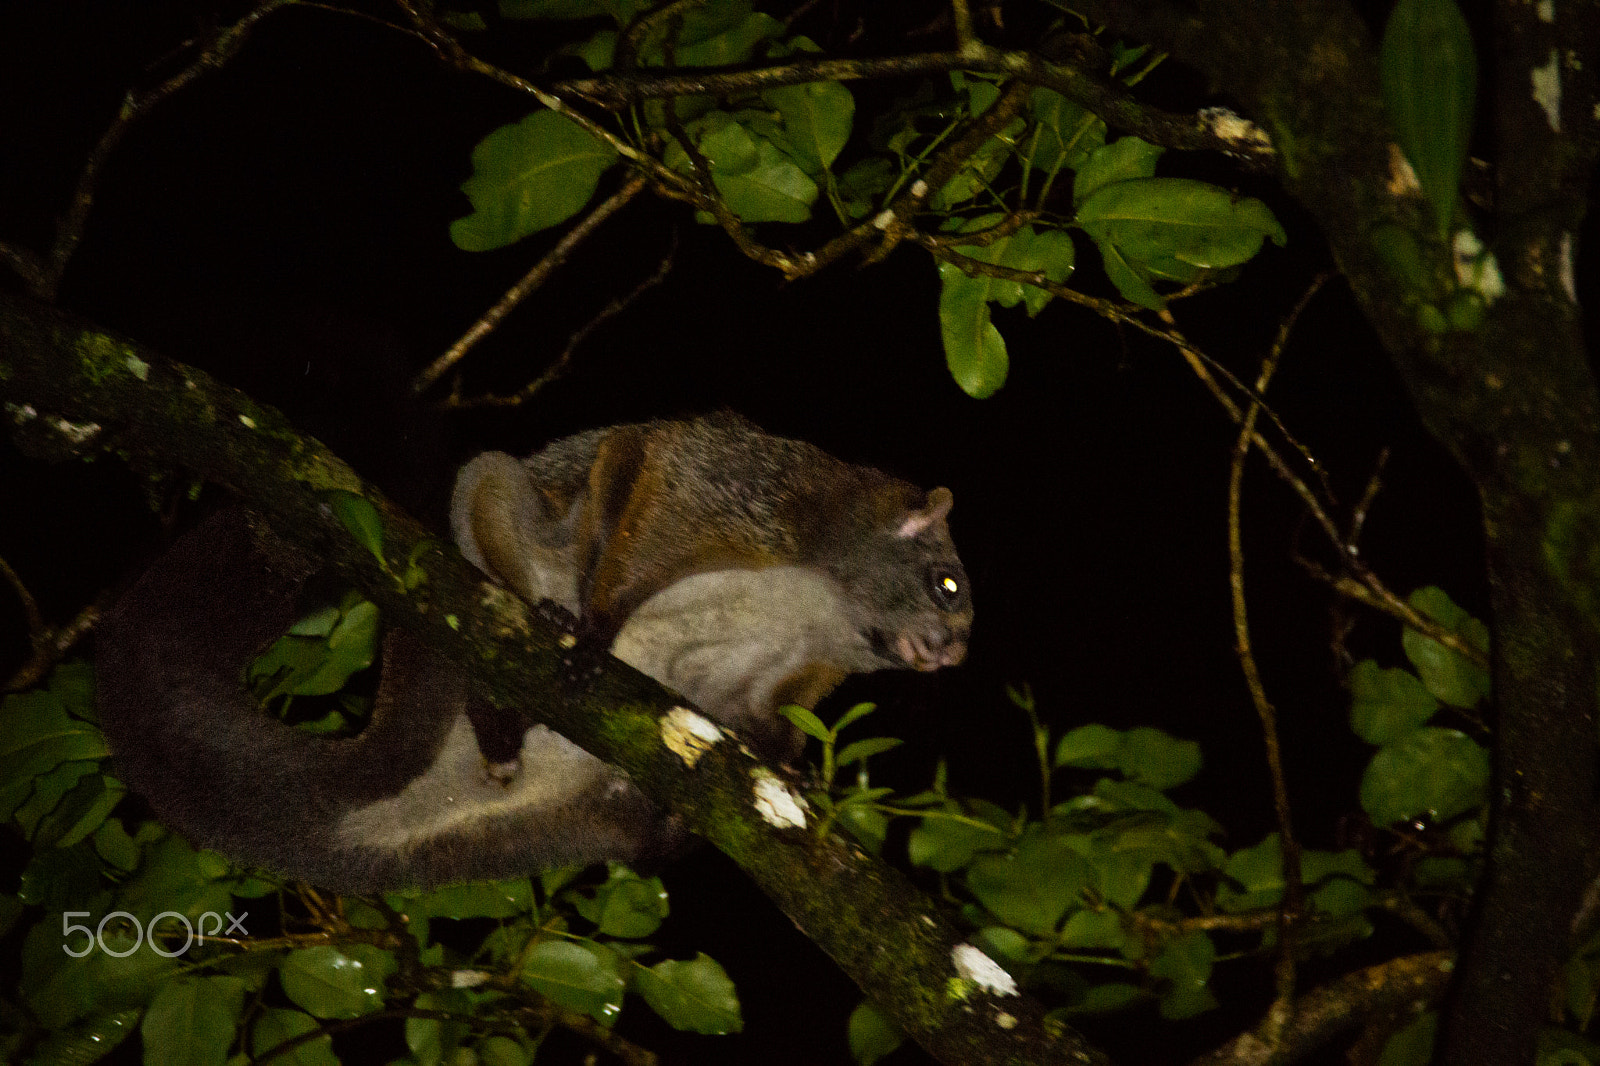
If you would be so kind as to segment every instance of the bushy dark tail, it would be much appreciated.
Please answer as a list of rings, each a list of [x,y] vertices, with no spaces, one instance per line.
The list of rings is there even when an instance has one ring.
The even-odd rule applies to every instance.
[[[297,618],[299,592],[316,566],[245,511],[221,511],[184,537],[145,573],[104,619],[98,631],[97,667],[101,720],[119,777],[149,801],[163,821],[198,845],[214,848],[233,859],[339,891],[364,891],[523,875],[546,867],[614,858],[637,861],[680,848],[685,834],[615,772],[599,768],[563,790],[560,778],[540,777],[572,767],[570,758],[541,766],[524,751],[519,772],[556,785],[523,806],[501,804],[480,763],[449,771],[433,766],[451,732],[469,721],[464,674],[396,626],[385,639],[381,679],[371,721],[359,738],[326,740],[287,726],[263,713],[242,685],[245,665]],[[432,793],[441,805],[460,804],[470,817],[440,829],[383,823],[374,836],[405,844],[364,843],[340,832],[341,821],[368,805],[398,795],[432,768],[443,784]],[[490,715],[510,715],[513,737],[528,728],[515,712],[489,710]]]
[[[182,538],[140,578],[102,621],[97,632],[98,697],[102,724],[119,778],[147,798],[163,821],[196,843],[248,863],[335,887],[367,886],[389,860],[332,848],[331,827],[350,808],[392,794],[425,769],[464,703],[461,676],[417,646],[396,653],[391,635],[375,717],[360,737],[331,741],[288,727],[263,713],[241,684],[246,664],[296,619],[298,595],[315,565],[241,509],[222,511]]]

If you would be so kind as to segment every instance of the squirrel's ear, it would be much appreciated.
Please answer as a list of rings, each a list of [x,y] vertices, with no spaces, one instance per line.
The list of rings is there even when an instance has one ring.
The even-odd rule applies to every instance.
[[[922,507],[906,513],[897,531],[897,536],[904,538],[915,537],[947,516],[953,506],[953,495],[948,488],[938,487],[929,492]]]

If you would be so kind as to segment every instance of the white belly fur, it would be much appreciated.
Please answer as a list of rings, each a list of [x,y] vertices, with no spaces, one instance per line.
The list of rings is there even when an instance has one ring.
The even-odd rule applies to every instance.
[[[818,573],[798,567],[773,567],[759,570],[726,570],[693,575],[656,594],[635,611],[612,645],[613,654],[690,700],[714,718],[732,724],[750,714],[771,711],[773,690],[803,665],[825,659],[849,670],[871,670],[878,664],[848,618],[845,604],[832,582]],[[608,776],[624,781],[619,773],[541,724],[525,732],[518,772],[505,782],[490,776],[467,717],[458,717],[432,766],[398,794],[351,811],[341,819],[335,832],[342,845],[355,848],[397,849],[499,815],[556,806]]]
[[[529,728],[524,737],[519,771],[506,782],[490,777],[470,722],[464,714],[457,717],[433,765],[398,794],[353,810],[341,819],[335,833],[341,845],[352,848],[401,849],[409,843],[461,829],[488,817],[554,805],[616,772],[543,724]]]

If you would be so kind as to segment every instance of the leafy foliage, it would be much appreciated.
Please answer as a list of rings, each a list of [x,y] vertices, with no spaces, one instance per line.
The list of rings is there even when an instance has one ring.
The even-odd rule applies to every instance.
[[[531,1063],[546,1030],[528,1027],[529,1007],[545,1002],[612,1026],[632,992],[675,1028],[706,1034],[736,1032],[743,1026],[736,990],[719,964],[703,953],[688,961],[649,960],[658,950],[649,942],[670,910],[662,883],[614,864],[597,879],[576,869],[552,870],[530,879],[391,893],[380,899],[349,899],[338,915],[272,879],[242,871],[117,805],[125,790],[104,769],[105,745],[93,721],[92,678],[84,663],[59,667],[45,689],[6,698],[0,710],[10,724],[5,754],[4,813],[35,849],[16,895],[3,898],[0,932],[23,925],[20,996],[32,1019],[10,1009],[0,1043],[6,1061],[94,1062],[138,1030],[147,1062],[223,1063],[242,1042],[260,1056],[323,1066],[336,1062],[328,1026],[397,1010],[405,1019],[404,1037],[417,1063],[456,1061],[465,1053],[492,1063]]]
[[[1204,811],[1184,807],[1166,793],[1196,778],[1204,769],[1200,746],[1155,729],[1081,725],[1054,738],[1038,721],[1030,693],[1013,691],[1010,698],[1032,719],[1045,792],[1041,816],[1005,810],[984,799],[949,795],[941,769],[928,791],[901,798],[871,787],[863,772],[850,788],[807,797],[823,809],[862,804],[914,822],[905,841],[909,863],[928,871],[962,906],[975,943],[1063,1017],[1154,1003],[1163,1017],[1176,1022],[1217,1007],[1212,979],[1217,967],[1271,954],[1279,941],[1278,911],[1288,897],[1282,842],[1276,833],[1233,851],[1218,845],[1225,829]],[[1426,724],[1445,707],[1464,715],[1488,697],[1488,678],[1471,660],[1408,628],[1400,641],[1416,671],[1361,661],[1351,672],[1351,724],[1358,736],[1378,746],[1360,785],[1359,802],[1377,831],[1393,840],[1393,848],[1300,849],[1299,866],[1307,916],[1294,941],[1299,954],[1335,955],[1374,935],[1373,915],[1395,901],[1433,900],[1443,910],[1459,909],[1470,896],[1480,861],[1486,810],[1487,754],[1465,731]],[[1569,1013],[1585,1025],[1600,994],[1599,936],[1569,963]],[[1412,594],[1411,604],[1480,650],[1487,631],[1439,589],[1429,587]],[[879,1018],[865,1003],[850,1023],[852,1047],[859,1062],[871,1062],[888,1047]],[[1432,1029],[1420,1025],[1395,1034],[1382,1061],[1420,1065],[1431,1053]],[[829,751],[866,711],[858,707],[831,728],[805,711],[793,717]],[[1070,798],[1050,803],[1052,776],[1078,774]],[[861,842],[880,850],[886,837],[881,830]]]
[[[928,189],[939,154],[967,124],[986,116],[1002,95],[997,75],[953,71],[944,87],[928,83],[875,116],[868,128],[857,121],[855,96],[842,80],[821,80],[719,95],[695,94],[639,102],[614,129],[585,128],[554,112],[541,111],[491,132],[473,151],[474,176],[464,185],[475,211],[451,227],[456,244],[466,250],[493,250],[565,221],[587,204],[604,172],[627,156],[655,159],[719,203],[716,213],[700,206],[697,219],[732,226],[810,222],[825,203],[839,224],[893,225],[890,212],[907,209],[925,215],[928,232],[976,235],[973,244],[940,244],[935,253],[940,281],[939,322],[948,367],[957,385],[974,397],[987,397],[1004,384],[1009,369],[1006,342],[991,318],[991,303],[1036,314],[1065,286],[1078,263],[1074,231],[1096,247],[1104,273],[1124,301],[1153,311],[1165,308],[1172,285],[1192,289],[1254,258],[1264,239],[1284,244],[1287,235],[1264,203],[1198,180],[1155,176],[1162,149],[1130,135],[1108,141],[1104,121],[1050,88],[1033,88],[1024,106]],[[645,16],[632,2],[507,0],[501,14],[528,19],[604,19],[608,24],[568,49],[598,74],[637,68],[702,68],[820,56],[820,46],[741,0],[690,5],[676,17]],[[1112,72],[1130,84],[1144,75],[1143,49],[1116,49]]]

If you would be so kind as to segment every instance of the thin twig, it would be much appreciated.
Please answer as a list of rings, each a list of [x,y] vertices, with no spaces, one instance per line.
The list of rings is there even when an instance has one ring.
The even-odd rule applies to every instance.
[[[600,225],[633,199],[649,182],[642,174],[633,174],[618,191],[599,205],[564,235],[558,243],[515,284],[448,349],[412,380],[412,392],[419,394],[425,391],[464,357],[470,349],[495,329],[513,309],[541,286]]]
[[[1028,101],[1031,90],[1025,83],[1014,81],[1007,83],[998,99],[982,114],[971,119],[968,125],[911,186],[884,209],[866,223],[869,232],[879,232],[876,246],[867,257],[868,263],[882,260],[901,241],[917,232],[910,221],[928,201],[952,181],[975,153],[1014,120]],[[820,266],[833,258],[827,246],[816,253],[815,260]]]
[[[28,658],[0,687],[0,691],[19,692],[36,687],[62,659],[96,624],[104,608],[103,597],[81,609],[73,619],[61,627],[50,627],[46,623],[35,598],[20,577],[5,559],[0,558],[0,575],[14,590],[22,606],[27,625],[30,650]]]
[[[97,183],[104,164],[132,126],[162,102],[203,75],[217,71],[238,54],[251,33],[264,18],[297,1],[293,0],[262,0],[236,23],[222,30],[188,66],[153,89],[144,92],[128,91],[116,117],[103,133],[89,154],[80,173],[67,212],[58,225],[57,234],[45,263],[43,274],[30,281],[30,291],[42,300],[53,300],[67,265],[82,239],[95,196]]]
[[[958,51],[963,54],[975,53],[981,46],[975,35],[971,13],[966,0],[950,0],[953,17],[954,29]]]
[[[1365,522],[1382,484],[1381,476],[1391,453],[1386,445],[1381,449],[1362,496],[1352,512],[1350,529],[1345,539],[1345,546],[1349,555],[1354,558],[1358,553],[1358,545]]]
[[[1402,894],[1390,893],[1379,896],[1376,901],[1381,908],[1397,917],[1439,949],[1453,950],[1456,945],[1440,923]]]
[[[27,623],[30,639],[44,632],[45,624],[35,598],[20,577],[4,558],[0,556],[0,574],[13,588],[23,608]]]
[[[691,10],[705,6],[708,0],[673,0],[658,8],[640,15],[635,20],[618,39],[613,58],[614,68],[620,70],[633,68],[636,64],[638,49],[651,32],[665,23],[678,22]],[[668,33],[676,33],[674,29],[669,28]]]
[[[1328,279],[1326,275],[1316,278],[1283,323],[1261,369],[1233,451],[1229,477],[1227,511],[1230,589],[1237,654],[1250,694],[1260,720],[1270,776],[1282,858],[1285,893],[1280,911],[1275,1000],[1264,1024],[1265,1040],[1273,1046],[1293,1016],[1296,978],[1295,941],[1304,910],[1304,894],[1299,847],[1293,831],[1292,815],[1274,708],[1265,691],[1251,643],[1244,586],[1241,509],[1243,471],[1262,404],[1259,397],[1264,394],[1280,361],[1290,332],[1308,302]]]
[[[647,290],[661,283],[670,271],[677,248],[677,239],[674,233],[673,244],[652,274],[623,296],[614,298],[603,309],[581,328],[573,333],[562,353],[545,372],[516,392],[508,395],[487,394],[472,398],[462,398],[455,389],[442,405],[449,408],[501,406],[515,406],[526,402],[553,381],[564,375],[576,350],[599,325],[623,311]]]
[[[727,96],[790,85],[830,81],[878,80],[943,74],[956,71],[998,74],[1054,90],[1095,113],[1111,126],[1167,148],[1225,152],[1249,169],[1264,170],[1276,165],[1276,154],[1269,138],[1259,126],[1231,114],[1223,122],[1215,111],[1192,114],[1165,112],[1136,100],[1124,87],[1034,52],[998,50],[973,38],[959,51],[864,58],[798,58],[781,64],[706,69],[608,71],[593,76],[549,83],[549,93],[577,97],[612,111],[646,100],[688,95]]]

